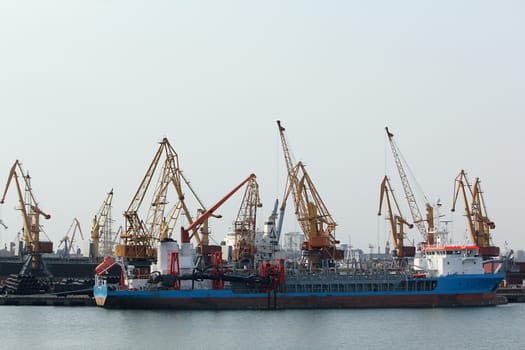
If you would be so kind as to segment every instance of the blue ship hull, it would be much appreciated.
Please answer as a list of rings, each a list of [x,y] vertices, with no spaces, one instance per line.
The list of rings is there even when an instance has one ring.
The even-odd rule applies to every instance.
[[[291,287],[287,285],[284,291],[272,291],[264,292],[258,291],[242,292],[231,289],[204,289],[182,290],[171,289],[139,290],[112,290],[105,284],[95,285],[94,290],[94,296],[98,306],[110,308],[140,308],[147,309],[151,308],[174,309],[205,309],[209,310],[224,309],[312,309],[335,308],[371,308],[394,307],[444,307],[497,305],[496,290],[504,276],[500,274],[482,274],[478,275],[452,275],[435,278],[421,278],[413,281],[422,286],[433,286],[429,288],[418,288],[418,284],[410,284],[405,290],[383,290],[379,284],[377,290],[361,291],[293,291]]]

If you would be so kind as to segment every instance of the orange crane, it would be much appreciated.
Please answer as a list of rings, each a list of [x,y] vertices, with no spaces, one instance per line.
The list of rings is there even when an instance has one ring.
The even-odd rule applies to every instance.
[[[491,239],[490,230],[495,228],[495,223],[489,219],[482,191],[480,185],[480,181],[477,177],[472,185],[471,185],[464,170],[461,170],[455,179],[453,202],[451,211],[455,211],[456,202],[460,191],[464,200],[465,212],[467,220],[467,224],[472,243],[480,247],[480,255],[484,258],[488,258],[498,256],[500,251],[499,247],[491,245]],[[469,195],[471,200],[469,204]]]
[[[208,221],[209,217],[213,216],[218,218],[222,217],[213,213],[243,186],[256,178],[255,174],[250,174],[250,175],[209,209],[200,212],[200,214],[187,228],[181,227],[181,243],[190,243],[192,238],[195,237],[199,230],[204,226],[207,231]],[[221,247],[201,243],[198,246],[200,255],[199,259],[204,265],[208,265],[211,263],[214,267],[214,271],[222,270],[222,256]]]
[[[389,221],[391,233],[393,238],[394,246],[395,250],[393,255],[401,258],[406,257],[415,257],[415,246],[406,246],[404,242],[405,238],[404,227],[406,224],[409,229],[413,228],[413,224],[408,223],[406,219],[401,214],[400,208],[394,194],[389,180],[386,175],[381,182],[380,193],[380,198],[378,215],[381,215],[383,200],[386,199],[386,206],[388,214],[387,220]],[[397,214],[394,214],[391,199],[394,203],[397,210]]]
[[[414,194],[412,190],[402,163],[400,152],[397,145],[394,140],[394,134],[389,131],[388,127],[384,127],[386,131],[393,155],[401,180],[412,217],[413,222],[424,239],[424,244],[432,245],[435,243],[434,220],[434,209],[427,200],[425,204],[426,210],[426,219],[423,219]]]
[[[46,219],[50,219],[50,215],[41,210],[36,200],[32,191],[29,174],[25,175],[20,163],[17,159],[11,168],[3,195],[0,201],[0,205],[4,203],[11,181],[14,180],[15,186],[17,191],[20,208],[22,214],[23,228],[23,238],[25,247],[29,252],[31,256],[31,268],[34,270],[42,270],[41,253],[51,253],[53,250],[51,242],[40,241],[41,226],[40,223],[40,215]],[[21,178],[25,186],[25,197],[22,191],[20,181]]]
[[[77,218],[74,218],[73,221],[70,226],[63,239],[59,242],[59,247],[63,242],[64,244],[64,256],[68,256],[71,254],[71,250],[75,241],[75,236],[78,228],[78,230],[81,236],[82,240],[84,240],[84,239],[80,224]]]
[[[246,266],[252,266],[254,261],[255,250],[256,218],[257,208],[262,207],[259,194],[259,187],[255,177],[248,181],[246,188],[237,217],[234,223],[235,243],[234,242],[233,261]]]
[[[168,237],[172,234],[166,231],[166,222],[172,230],[175,225],[174,218],[179,216],[174,213],[182,211],[190,223],[194,221],[185,203],[185,194],[183,190],[184,183],[204,211],[204,207],[180,169],[177,154],[166,137],[161,142],[158,150],[155,155],[128,208],[124,213],[126,224],[124,231],[120,236],[124,243],[115,245],[115,256],[136,260],[146,260],[151,261],[156,260],[156,242],[164,237]],[[146,223],[139,217],[139,211],[147,193],[156,170],[161,162],[163,166],[154,194],[152,202],[149,207]],[[168,203],[167,194],[170,183],[176,190],[178,201],[167,217],[165,208]],[[207,242],[208,236],[201,237],[196,231],[195,236],[199,244]],[[164,155],[164,162],[160,161]]]
[[[304,165],[301,161],[294,163],[286,141],[284,133],[285,129],[278,119],[277,123],[283,149],[285,161],[287,169],[287,183],[284,197],[280,210],[284,210],[288,197],[291,192],[295,206],[295,214],[305,236],[305,241],[303,245],[303,250],[308,256],[309,260],[313,265],[318,266],[325,260],[339,260],[343,258],[343,252],[337,249],[336,245],[340,242],[335,239],[335,230],[336,224],[316,189]]]
[[[189,243],[193,237],[197,236],[199,228],[207,223],[207,221],[210,216],[214,216],[214,212],[225,202],[243,186],[248,182],[254,180],[256,177],[255,173],[250,175],[213,206],[209,209],[201,212],[201,215],[196,218],[187,228],[181,227],[181,243]]]
[[[110,255],[112,250],[111,223],[111,219],[110,215],[113,196],[113,189],[108,193],[99,210],[93,218],[90,239],[91,237],[90,253],[90,257],[97,259],[100,255],[100,240],[102,237],[103,245],[102,253],[106,256]]]

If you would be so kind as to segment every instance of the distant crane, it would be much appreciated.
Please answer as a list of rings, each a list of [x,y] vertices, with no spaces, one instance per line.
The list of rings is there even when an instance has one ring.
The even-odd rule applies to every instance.
[[[51,216],[40,209],[38,202],[36,200],[31,187],[31,178],[28,174],[24,175],[24,172],[19,161],[17,159],[11,168],[2,198],[0,200],[0,204],[4,203],[10,185],[13,179],[17,191],[20,210],[22,214],[23,228],[23,236],[25,247],[29,252],[31,258],[23,268],[23,273],[30,266],[33,271],[41,271],[46,274],[49,274],[44,268],[41,259],[41,253],[49,253],[53,251],[51,242],[41,242],[40,239],[41,228],[40,223],[40,215],[46,219],[50,219]],[[25,197],[22,191],[19,178],[25,184]]]
[[[7,231],[8,227],[0,218],[0,225],[4,227],[4,229],[6,229]]]
[[[246,266],[252,266],[254,261],[255,249],[256,221],[257,208],[263,207],[262,206],[259,194],[259,187],[255,177],[247,181],[246,188],[237,217],[234,223],[235,243],[234,242],[233,258],[234,262],[240,263]]]
[[[77,229],[80,234],[83,241],[84,239],[80,224],[77,218],[74,218],[66,234],[59,243],[59,247],[63,242],[64,244],[64,256],[70,256],[73,245],[75,241],[75,236],[77,231]]]
[[[301,161],[294,163],[285,138],[285,129],[278,119],[277,123],[283,149],[285,161],[287,169],[287,181],[285,193],[281,206],[283,210],[286,206],[287,199],[291,192],[295,206],[295,211],[298,222],[302,229],[306,240],[303,246],[303,250],[308,256],[309,261],[316,266],[320,266],[324,260],[339,260],[343,258],[343,252],[337,249],[336,245],[340,242],[335,239],[335,230],[336,224],[316,189],[304,165]]]
[[[451,211],[455,211],[455,207],[460,191],[464,200],[465,214],[472,243],[480,247],[480,255],[484,258],[488,258],[498,256],[500,251],[499,247],[491,245],[491,239],[490,230],[495,228],[495,223],[489,219],[482,191],[480,185],[480,181],[477,177],[472,185],[471,185],[464,170],[461,170],[455,179],[453,202]]]
[[[393,239],[395,251],[395,255],[401,258],[408,257],[415,257],[415,246],[406,246],[404,242],[405,238],[404,227],[406,224],[408,228],[412,228],[413,224],[408,223],[404,217],[401,214],[400,208],[394,194],[388,178],[386,175],[381,182],[380,193],[380,198],[378,215],[381,215],[383,200],[386,199],[386,206],[388,214],[388,219]],[[397,214],[394,213],[391,198],[394,203]]]
[[[435,239],[433,209],[432,205],[427,200],[425,204],[427,214],[426,219],[423,219],[414,194],[412,190],[402,163],[400,153],[397,145],[394,140],[394,134],[389,131],[388,127],[385,128],[394,158],[400,177],[412,217],[413,222],[424,239],[425,244],[432,245],[435,243]]]

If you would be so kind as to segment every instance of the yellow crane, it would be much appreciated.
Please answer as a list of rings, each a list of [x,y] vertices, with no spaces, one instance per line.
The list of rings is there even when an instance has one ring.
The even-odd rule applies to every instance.
[[[302,229],[305,236],[305,241],[303,245],[303,250],[308,254],[309,260],[313,265],[319,266],[323,260],[339,260],[343,258],[343,253],[335,247],[340,242],[335,239],[335,230],[336,224],[316,189],[304,165],[301,161],[294,163],[285,138],[285,129],[278,119],[277,123],[283,149],[285,161],[287,169],[287,183],[284,197],[280,210],[284,210],[288,198],[291,192],[295,207],[295,212],[298,222]]]
[[[144,177],[124,214],[126,226],[120,236],[123,242],[115,246],[115,256],[129,259],[156,260],[156,241],[170,237],[175,224],[176,219],[181,211],[186,216],[186,220],[191,224],[193,220],[189,210],[186,205],[183,185],[187,188],[201,206],[201,210],[205,210],[201,202],[180,170],[177,154],[166,137],[160,143],[160,145],[149,166]],[[139,212],[159,164],[162,164],[162,170],[153,194],[153,199],[148,208],[147,220],[145,221],[140,218]],[[171,211],[166,215],[167,195],[169,184],[176,189],[177,201]],[[197,242],[205,244],[208,238],[204,233],[202,238],[197,232],[193,232]]]
[[[83,241],[84,239],[80,224],[77,218],[74,218],[66,234],[59,243],[59,247],[60,246],[64,243],[64,255],[66,256],[70,256],[73,245],[75,241],[75,236],[77,231],[77,229],[80,234]]]
[[[464,201],[465,211],[465,215],[467,219],[467,224],[472,243],[480,247],[480,254],[484,258],[494,257],[499,255],[499,247],[491,245],[491,237],[490,230],[495,228],[495,223],[489,219],[482,191],[480,185],[480,181],[477,177],[472,185],[471,185],[464,170],[461,170],[455,179],[453,202],[451,211],[454,211],[459,194],[461,191]]]
[[[404,244],[405,238],[404,228],[405,224],[409,228],[413,227],[401,214],[400,209],[389,180],[386,175],[381,182],[380,191],[380,198],[378,215],[381,215],[383,200],[386,199],[386,208],[388,213],[388,217],[387,219],[389,222],[395,250],[393,255],[401,258],[406,257],[415,257],[415,246],[408,246]],[[391,198],[397,210],[397,214],[394,213]]]
[[[234,223],[235,243],[234,242],[233,259],[236,262],[246,266],[251,266],[254,260],[255,250],[256,218],[257,208],[262,207],[262,206],[259,194],[259,187],[255,177],[248,181],[237,217]]]
[[[111,254],[112,247],[111,226],[111,210],[113,195],[113,189],[108,193],[97,213],[92,220],[90,253],[90,257],[97,259],[100,255],[100,241],[102,237],[103,246],[102,254],[106,256]]]
[[[399,149],[394,140],[394,134],[389,131],[388,127],[385,127],[387,135],[398,171],[412,217],[413,222],[424,239],[425,244],[432,245],[435,243],[434,213],[434,209],[430,203],[427,200],[425,204],[426,212],[426,219],[423,219],[422,215],[411,187],[406,173],[403,166]]]
[[[20,210],[22,214],[23,228],[23,237],[25,248],[31,256],[31,268],[34,270],[41,270],[42,266],[40,256],[41,253],[49,253],[53,250],[51,242],[45,242],[40,240],[41,227],[40,220],[41,215],[45,219],[50,219],[50,215],[41,210],[36,200],[31,187],[31,179],[29,174],[25,175],[20,163],[17,159],[13,165],[9,173],[7,181],[3,195],[0,201],[0,205],[4,203],[9,187],[13,180],[17,191]],[[25,186],[25,197],[21,188],[21,181]]]

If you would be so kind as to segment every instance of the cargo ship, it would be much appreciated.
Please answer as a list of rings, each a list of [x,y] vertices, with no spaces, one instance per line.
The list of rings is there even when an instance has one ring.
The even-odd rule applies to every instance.
[[[142,267],[138,269],[122,260],[107,258],[97,268],[93,293],[98,306],[108,308],[219,310],[224,309],[304,309],[359,308],[440,307],[475,306],[487,306],[501,303],[496,294],[496,289],[504,278],[504,274],[485,274],[484,270],[478,246],[442,246],[422,247],[411,264],[403,266],[397,260],[371,261],[365,264],[348,261],[342,264],[327,264],[321,268],[313,269],[297,260],[278,259],[275,263],[261,262],[255,272],[224,268],[221,251],[211,252],[208,266],[202,265],[203,257],[196,255],[188,243],[182,243],[180,248],[176,241],[161,243],[159,247],[159,264],[151,267],[157,271],[148,272]],[[106,271],[120,265],[122,273],[118,282],[112,284],[106,277]]]

